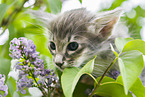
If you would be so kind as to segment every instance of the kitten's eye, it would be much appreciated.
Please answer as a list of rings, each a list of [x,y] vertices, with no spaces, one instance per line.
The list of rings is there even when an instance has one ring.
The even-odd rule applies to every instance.
[[[50,42],[50,47],[52,50],[56,50],[56,46],[55,46],[54,42]]]
[[[76,42],[71,42],[70,44],[69,42],[67,49],[71,51],[75,51],[78,47],[80,45]]]

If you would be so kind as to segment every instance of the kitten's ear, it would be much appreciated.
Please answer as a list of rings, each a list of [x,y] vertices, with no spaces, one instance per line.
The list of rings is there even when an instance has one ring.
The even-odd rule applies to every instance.
[[[56,17],[56,15],[42,11],[38,10],[30,10],[29,9],[28,14],[32,15],[32,18],[36,19],[42,23],[40,24],[46,27],[49,27],[49,23]]]
[[[102,13],[98,15],[97,15],[95,19],[91,21],[91,24],[89,29],[93,29],[93,31],[92,32],[96,34],[97,34],[97,35],[99,38],[104,40],[104,39],[108,38],[111,34],[112,30],[114,26],[117,22],[120,17],[121,13],[122,13],[122,9],[121,8],[117,8],[117,9],[110,11],[104,12],[106,13]]]

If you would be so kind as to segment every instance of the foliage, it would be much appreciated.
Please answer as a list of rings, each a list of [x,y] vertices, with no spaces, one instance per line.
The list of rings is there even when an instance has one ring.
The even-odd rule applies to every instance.
[[[125,39],[121,38],[117,38],[116,40],[116,44],[120,43],[125,45],[121,45],[116,48],[120,49],[124,49],[119,51],[121,51],[116,57],[113,62],[112,62],[104,73],[105,74],[110,68],[117,60],[118,59],[119,66],[121,74],[120,75],[117,79],[117,81],[116,81],[111,78],[106,77],[103,74],[102,77],[95,80],[96,84],[90,95],[90,97],[91,97],[95,94],[102,96],[121,97],[133,97],[131,96],[132,94],[128,91],[130,91],[136,95],[145,95],[144,92],[135,92],[136,86],[136,85],[133,84],[138,84],[140,85],[137,85],[142,87],[140,91],[144,91],[144,87],[142,84],[142,83],[138,77],[141,73],[144,67],[143,55],[145,50],[145,42],[141,40],[136,39],[136,40],[131,39],[133,38],[127,38]],[[64,84],[67,83],[73,82],[71,83],[73,84],[77,82],[78,80],[75,79],[75,78],[80,76],[80,72],[89,64],[86,64],[80,71],[76,68],[71,68],[71,70],[67,69],[65,69],[61,78],[62,78],[62,86],[66,97],[72,97],[71,93],[74,87],[69,86],[67,85],[72,85],[70,84]],[[68,75],[71,75],[72,78],[75,77],[73,80],[73,81],[69,79],[72,79],[68,77]],[[135,48],[131,47],[135,44],[138,45],[137,48]],[[88,66],[90,67],[87,67],[87,70],[91,70],[92,66]],[[91,73],[88,74],[91,75]],[[64,91],[68,90],[67,91],[67,92]],[[75,86],[74,84],[73,86]],[[127,42],[128,41],[130,42]],[[126,42],[128,43],[125,43]],[[142,46],[139,46],[140,45]]]
[[[76,67],[72,68],[66,68],[63,72],[63,73],[61,77],[61,83],[64,93],[66,97],[71,97],[71,96],[73,93],[75,87],[80,77],[84,74],[91,74],[93,70],[94,64],[94,62],[95,58],[89,62],[80,70],[79,68],[74,68]],[[69,92],[68,90],[69,88]]]
[[[95,79],[91,74],[94,65],[92,60],[81,69],[77,68],[66,68],[63,73],[61,78],[61,83],[63,91],[63,94],[67,97],[82,95],[87,97],[84,92],[86,90],[93,91],[90,93],[90,97],[95,94],[102,96],[121,97],[132,97],[131,92],[138,97],[144,97],[145,88],[142,83],[138,76],[140,75],[143,69],[144,65],[143,59],[142,55],[145,55],[145,42],[139,39],[141,39],[140,33],[142,26],[139,22],[141,18],[145,18],[145,13],[143,13],[145,10],[141,8],[141,5],[131,9],[137,14],[132,18],[128,17],[129,12],[124,13],[124,16],[120,19],[126,23],[124,24],[128,27],[130,35],[134,38],[118,38],[115,40],[115,44],[119,52],[118,54],[112,47],[112,49],[116,56],[115,60],[109,65],[111,66],[117,61],[118,61],[121,74],[116,80],[109,78],[104,75],[100,78]],[[53,69],[55,70],[54,66],[52,63],[52,57],[47,47],[48,36],[46,28],[42,26],[40,22],[27,13],[29,9],[38,10],[43,9],[47,12],[56,14],[60,12],[62,7],[62,3],[61,0],[34,0],[34,3],[26,7],[26,3],[30,3],[31,0],[1,0],[0,7],[0,34],[0,41],[2,41],[1,38],[5,33],[9,32],[8,39],[1,44],[0,45],[0,74],[5,74],[6,79],[5,82],[8,87],[8,93],[7,97],[13,97],[17,90],[16,85],[16,78],[8,76],[8,75],[11,70],[11,64],[14,64],[11,57],[9,55],[9,50],[10,44],[9,46],[10,41],[14,38],[25,37],[32,40],[36,46],[36,51],[40,52],[40,56],[44,61],[45,68]],[[83,74],[87,74],[92,77],[95,81],[94,87],[90,86],[91,85],[86,85],[79,83],[79,79]],[[109,9],[110,10],[120,6],[128,0],[114,0],[111,5]],[[29,96],[30,94],[28,90],[25,96]],[[82,3],[84,0],[78,0]],[[23,96],[20,92],[18,95]],[[99,11],[105,10],[109,10],[107,9],[103,9]],[[138,39],[132,39],[137,37]],[[106,72],[110,69],[108,68]],[[69,78],[70,76],[71,74],[71,78]]]

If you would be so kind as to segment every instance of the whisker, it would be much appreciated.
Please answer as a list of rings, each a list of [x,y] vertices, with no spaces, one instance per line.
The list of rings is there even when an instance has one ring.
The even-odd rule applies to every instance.
[[[42,30],[44,30],[44,28],[38,26],[34,23],[24,20],[26,22]],[[41,25],[40,24],[40,26],[41,26]]]

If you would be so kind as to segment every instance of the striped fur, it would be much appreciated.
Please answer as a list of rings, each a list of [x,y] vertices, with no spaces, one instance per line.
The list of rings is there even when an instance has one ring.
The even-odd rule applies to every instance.
[[[96,55],[97,55],[95,62],[95,66],[93,74],[97,77],[102,75],[106,68],[112,61],[115,56],[114,55],[110,49],[110,43],[112,43],[113,44],[115,36],[111,34],[113,28],[119,19],[119,18],[122,11],[120,8],[111,11],[100,13],[93,13],[88,11],[84,8],[80,8],[82,9],[77,9],[69,11],[66,12],[61,14],[55,15],[51,15],[51,14],[41,17],[40,16],[35,14],[37,16],[44,21],[45,21],[45,26],[48,27],[50,34],[50,41],[48,44],[48,47],[53,56],[54,62],[54,63],[58,62],[63,63],[62,66],[57,66],[58,68],[62,70],[67,67],[81,67],[85,64]],[[72,42],[77,42],[79,45],[78,49],[74,51],[68,51],[67,46]],[[109,76],[113,76],[111,72],[118,69],[117,65],[116,65],[109,71],[107,75]],[[50,46],[50,42],[52,42],[56,45],[56,50],[52,50]]]

